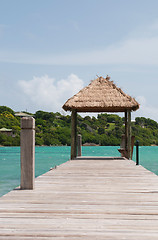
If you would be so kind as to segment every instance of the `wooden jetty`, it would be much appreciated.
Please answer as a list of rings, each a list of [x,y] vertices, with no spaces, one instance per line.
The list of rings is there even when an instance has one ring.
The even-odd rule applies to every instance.
[[[83,239],[88,240],[122,239],[135,240],[151,240],[158,239],[158,177],[141,166],[136,166],[134,162],[123,158],[105,159],[85,159],[80,158],[80,160],[69,161],[35,179],[35,190],[21,190],[17,189],[12,191],[0,198],[0,240],[24,240],[33,239],[44,240],[53,239],[58,240],[66,239],[79,240]]]

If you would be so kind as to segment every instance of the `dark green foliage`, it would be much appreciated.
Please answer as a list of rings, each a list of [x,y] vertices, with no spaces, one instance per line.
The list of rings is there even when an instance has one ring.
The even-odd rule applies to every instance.
[[[19,118],[14,116],[14,112],[13,110],[9,108],[4,106],[0,106],[0,128],[3,128],[12,129],[13,134],[13,138],[12,136],[7,136],[6,134],[2,133],[0,133],[0,145],[7,146],[16,146],[20,145],[20,120]]]
[[[12,113],[10,114],[14,115],[14,111],[10,108],[6,106],[0,106],[0,113],[7,112]]]
[[[20,135],[15,135],[17,136],[13,138],[13,137],[5,135],[4,133],[0,133],[0,145],[5,146],[19,146],[20,144]]]
[[[105,128],[101,127],[98,128],[98,133],[99,135],[104,134],[105,134]]]
[[[114,145],[120,145],[121,137],[124,132],[124,125],[123,123],[124,119],[115,114],[103,114],[98,114],[98,118],[86,116],[84,118],[78,115],[78,124],[77,128],[78,132],[82,135],[82,143],[93,143],[98,144],[103,146]],[[35,140],[37,145],[71,145],[71,116],[68,115],[66,116],[59,113],[47,112],[39,110],[34,115],[36,122],[36,136]],[[16,146],[20,144],[20,118],[14,116],[14,111],[6,106],[0,106],[0,128],[8,128],[13,130],[13,136],[8,136],[4,133],[0,133],[0,145],[7,146]],[[132,123],[132,135],[134,135],[136,139],[140,141],[140,145],[158,145],[158,123],[150,118],[137,117],[135,122]]]
[[[140,126],[143,127],[148,127],[152,129],[154,129],[158,128],[158,123],[155,121],[149,118],[139,117],[138,117],[134,120],[136,121],[135,124]]]

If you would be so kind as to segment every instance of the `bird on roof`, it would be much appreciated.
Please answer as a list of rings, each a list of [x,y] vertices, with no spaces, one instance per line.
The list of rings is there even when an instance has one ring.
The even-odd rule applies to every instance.
[[[107,75],[106,78],[106,80],[110,80],[110,76]]]

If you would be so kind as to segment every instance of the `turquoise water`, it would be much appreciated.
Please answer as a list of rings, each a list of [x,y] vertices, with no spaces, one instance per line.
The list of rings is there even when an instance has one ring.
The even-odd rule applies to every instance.
[[[20,185],[20,147],[0,147],[0,197],[14,188]],[[70,152],[70,147],[36,147],[35,150],[35,175],[36,177],[48,171],[50,168],[56,166],[54,165],[59,165],[69,160]]]
[[[20,185],[20,147],[0,147],[0,197],[14,188]],[[36,147],[35,152],[35,173],[36,177],[48,171],[52,166],[59,165],[69,160],[70,156],[70,147],[66,147],[62,146],[63,147]],[[143,147],[145,146],[139,148],[140,164],[144,166],[144,167],[158,175],[158,146]],[[119,152],[117,151],[118,147],[116,146],[97,146],[93,147],[89,146],[90,147],[82,147],[82,155],[87,156],[119,156]],[[135,161],[135,150],[134,148],[133,160]]]

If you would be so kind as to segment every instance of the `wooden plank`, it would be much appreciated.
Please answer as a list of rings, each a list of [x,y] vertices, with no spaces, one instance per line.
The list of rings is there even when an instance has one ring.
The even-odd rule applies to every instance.
[[[79,240],[83,239],[87,240],[100,239],[141,239],[145,240],[158,239],[158,177],[141,166],[136,166],[134,162],[130,160],[79,160],[72,160],[58,167],[37,178],[35,182],[35,190],[14,190],[0,198],[0,239],[56,239],[54,240],[65,239]]]

